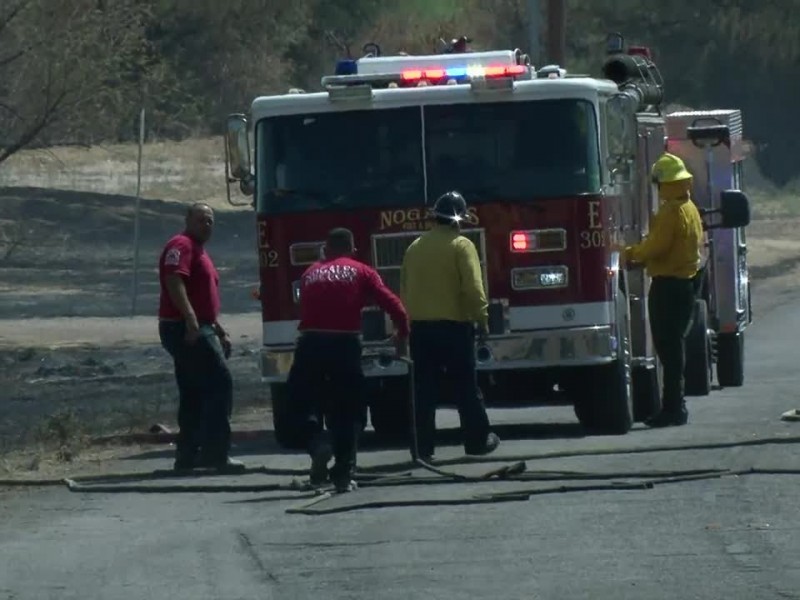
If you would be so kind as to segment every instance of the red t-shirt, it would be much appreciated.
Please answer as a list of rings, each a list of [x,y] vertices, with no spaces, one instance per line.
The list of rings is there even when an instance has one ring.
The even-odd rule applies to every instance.
[[[388,313],[401,337],[407,337],[409,329],[407,313],[400,299],[386,286],[377,272],[369,266],[348,257],[341,257],[333,259],[320,261],[310,266],[303,274],[300,284],[300,323],[298,327],[300,331],[309,329],[316,330],[350,332],[361,332],[361,312],[364,307],[376,304]]]
[[[220,312],[219,278],[213,263],[203,246],[183,232],[169,239],[162,252],[159,261],[160,297],[159,318],[172,319],[183,319],[182,315],[170,298],[166,285],[166,276],[175,273],[181,275],[185,284],[189,301],[199,322],[212,323],[216,321]]]

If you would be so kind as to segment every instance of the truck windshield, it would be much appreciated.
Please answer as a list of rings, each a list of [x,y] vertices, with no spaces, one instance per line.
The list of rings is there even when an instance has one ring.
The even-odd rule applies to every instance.
[[[259,122],[257,131],[260,163],[257,173],[258,207],[260,212],[278,213],[394,206],[420,206],[424,203],[426,178],[429,201],[451,188],[461,190],[470,202],[513,201],[594,193],[600,190],[600,159],[594,109],[589,101],[564,99],[523,102],[482,103],[424,106],[424,123],[426,172],[423,172],[423,121],[420,107],[307,114],[273,117]]]
[[[566,196],[598,192],[600,188],[600,164],[597,129],[592,104],[586,101],[569,99],[495,103],[427,106],[425,110],[426,154],[429,198],[434,198],[450,189],[462,190],[470,203]]]
[[[420,107],[388,110],[365,110],[284,116],[265,119],[259,123],[264,167],[258,175],[259,210],[274,213],[335,209],[343,209],[398,205],[418,206],[424,203]]]

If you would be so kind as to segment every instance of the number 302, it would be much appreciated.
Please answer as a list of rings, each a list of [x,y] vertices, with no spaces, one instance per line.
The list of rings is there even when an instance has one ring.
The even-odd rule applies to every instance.
[[[260,263],[261,267],[278,267],[278,251],[274,250],[263,250],[259,253]]]
[[[580,232],[580,247],[584,249],[602,247],[606,246],[606,232],[603,230],[585,230]]]

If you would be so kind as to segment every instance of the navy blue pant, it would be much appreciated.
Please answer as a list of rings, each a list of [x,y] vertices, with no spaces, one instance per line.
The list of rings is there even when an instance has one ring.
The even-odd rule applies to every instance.
[[[312,457],[317,447],[330,439],[335,462],[330,472],[332,480],[352,477],[356,466],[357,446],[359,435],[363,425],[362,418],[365,400],[364,377],[361,360],[362,348],[360,338],[355,335],[309,332],[300,336],[295,350],[293,363],[288,380],[291,405],[303,413],[309,441],[309,453]]]
[[[697,286],[696,281],[689,279],[681,279],[670,277],[653,277],[648,297],[648,306],[652,336],[655,348],[663,367],[663,411],[670,413],[676,413],[685,410],[684,391],[684,372],[686,361],[686,339],[692,324]]]
[[[458,408],[466,452],[479,451],[485,446],[490,429],[489,421],[478,384],[475,355],[475,328],[471,323],[451,321],[411,321],[410,354],[414,365],[415,409],[419,456],[432,456],[435,446],[435,415],[440,396],[450,399]]]
[[[211,466],[224,463],[227,459],[230,447],[230,419],[232,408],[232,378],[225,359],[222,345],[211,325],[201,324],[200,337],[190,345],[184,339],[186,329],[184,322],[160,321],[159,332],[162,346],[172,356],[179,395],[178,421],[179,431],[176,443],[176,462],[181,466],[190,467],[199,464]]]

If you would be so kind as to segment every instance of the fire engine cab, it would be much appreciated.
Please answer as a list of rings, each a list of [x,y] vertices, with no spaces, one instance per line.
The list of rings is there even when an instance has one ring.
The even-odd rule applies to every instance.
[[[698,279],[698,314],[691,337],[687,371],[695,393],[703,393],[717,359],[720,384],[737,385],[742,382],[743,332],[750,319],[743,227],[749,223],[749,204],[739,188],[741,118],[737,111],[663,115],[663,81],[646,47],[626,47],[621,35],[611,35],[601,77],[572,74],[556,64],[537,69],[520,50],[470,52],[464,37],[434,55],[384,55],[371,43],[360,60],[340,60],[333,75],[322,77],[322,92],[291,91],[287,94],[255,98],[251,108],[256,164],[251,165],[248,119],[240,113],[228,117],[226,137],[226,178],[251,197],[256,214],[263,324],[262,377],[271,387],[275,433],[281,446],[301,447],[303,437],[286,389],[298,327],[299,278],[319,256],[328,230],[345,226],[354,233],[358,259],[372,265],[396,292],[405,248],[431,224],[426,213],[438,195],[455,188],[467,198],[471,217],[461,230],[477,246],[490,305],[490,336],[475,352],[486,404],[527,405],[554,396],[569,398],[581,423],[590,430],[622,434],[660,409],[660,369],[650,335],[647,307],[649,280],[645,272],[620,265],[619,245],[641,241],[658,206],[658,193],[649,176],[651,165],[666,148],[685,158],[695,177],[696,197],[705,215],[709,236],[706,265]],[[368,406],[372,426],[381,438],[405,437],[409,426],[407,366],[390,355],[391,322],[373,307],[363,313],[364,369],[369,382]]]

